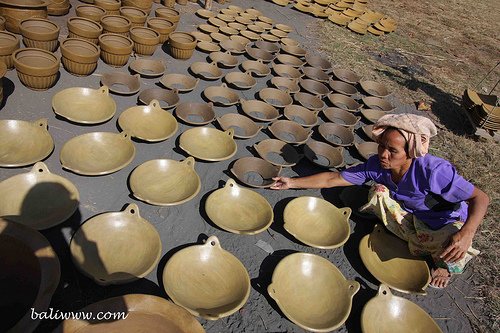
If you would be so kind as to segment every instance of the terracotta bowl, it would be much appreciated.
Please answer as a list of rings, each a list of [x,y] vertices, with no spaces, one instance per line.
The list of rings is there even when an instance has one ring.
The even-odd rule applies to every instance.
[[[296,68],[300,67],[304,65],[304,62],[298,58],[292,55],[286,54],[278,54],[274,60],[282,64],[292,66]]]
[[[130,70],[138,74],[142,77],[155,77],[163,75],[166,69],[166,65],[164,61],[150,58],[138,58],[131,62],[129,66]]]
[[[165,18],[174,23],[175,27],[177,27],[177,25],[180,19],[180,12],[172,8],[157,8],[155,11],[155,16]]]
[[[46,158],[54,150],[54,143],[52,138],[47,129],[47,119],[41,119],[32,122],[17,120],[0,120],[0,140],[3,144],[0,147],[0,167],[17,167],[29,165]]]
[[[274,165],[285,167],[290,167],[295,165],[300,161],[301,157],[297,152],[293,146],[287,143],[280,140],[274,139],[266,139],[261,141],[257,144],[254,144],[254,148],[261,157],[268,162]]]
[[[345,165],[343,157],[343,147],[334,147],[329,144],[323,142],[317,141],[311,139],[307,141],[304,147],[304,154],[308,160],[317,165],[322,167],[331,168],[339,168]]]
[[[260,60],[265,63],[270,62],[274,59],[274,55],[266,50],[254,47],[250,47],[248,44],[245,49],[248,56],[253,59],[258,60]]]
[[[355,116],[350,112],[343,109],[338,108],[334,107],[330,107],[323,110],[323,113],[328,120],[333,123],[344,126],[349,127],[353,127],[357,124],[360,119],[360,116]]]
[[[433,333],[442,333],[442,331],[432,317],[423,309],[411,301],[401,297],[392,294],[388,285],[380,284],[378,294],[367,302],[364,307],[361,314],[361,328],[364,333],[371,333],[387,331],[394,327],[400,327],[400,332],[410,332],[419,331]],[[383,321],[379,320],[381,313],[388,314]]]
[[[67,19],[68,35],[69,38],[80,38],[88,40],[94,44],[98,44],[98,37],[103,33],[103,28],[100,24],[89,19],[84,18],[80,17],[71,17]]]
[[[50,2],[48,6],[47,7],[47,12],[49,16],[61,16],[65,15],[69,12],[71,5],[69,0],[61,0],[60,2],[56,2],[54,1]]]
[[[108,72],[103,74],[101,78],[101,84],[108,87],[110,91],[116,94],[123,95],[132,95],[137,93],[140,89],[140,74],[131,75],[124,72],[114,71],[112,72]]]
[[[313,95],[308,93],[300,92],[299,92],[294,95],[294,100],[304,107],[310,110],[315,111],[320,111],[324,109],[325,108],[325,104],[319,95]]]
[[[160,88],[150,88],[144,90],[139,94],[138,98],[141,103],[145,104],[149,104],[152,100],[156,100],[160,103],[160,107],[164,109],[170,109],[176,107],[180,100],[176,90],[167,90]]]
[[[211,17],[206,21],[212,25],[221,28],[219,27],[227,26],[227,22],[224,21],[216,17]]]
[[[15,51],[12,56],[14,60],[14,66],[21,82],[27,87],[33,90],[45,90],[53,86],[57,82],[60,63],[60,58],[51,52],[45,50],[34,48],[23,48]]]
[[[163,110],[160,105],[160,102],[156,100],[152,100],[148,105],[134,106],[127,109],[121,113],[118,119],[118,124],[122,130],[130,133],[133,137],[150,142],[158,142],[163,141],[173,136],[178,131],[178,124],[175,118],[170,113]]]
[[[86,4],[84,5],[78,5],[75,10],[77,16],[80,17],[86,18],[96,22],[100,22],[101,18],[105,15],[106,15],[106,11],[104,8],[94,5],[90,5]]]
[[[368,109],[361,109],[361,113],[363,117],[371,123],[373,123],[377,122],[377,120],[386,114],[386,112],[378,110]]]
[[[103,28],[103,33],[113,33],[122,35],[128,38],[130,29],[132,25],[131,21],[127,17],[118,15],[104,15],[101,20],[101,24]]]
[[[370,109],[378,110],[386,112],[390,112],[394,110],[395,108],[390,102],[384,99],[377,97],[371,96],[367,96],[369,97],[365,97],[362,99],[364,104]]]
[[[98,6],[105,9],[106,13],[105,15],[119,15],[119,9],[122,5],[121,0],[94,0],[94,5]]]
[[[140,216],[139,209],[136,204],[129,204],[123,211],[103,213],[95,216],[83,223],[73,236],[70,245],[70,250],[73,262],[84,274],[90,277],[99,285],[122,284],[134,281],[145,276],[155,268],[160,259],[162,247],[160,237],[154,226]],[[96,247],[100,250],[95,251]]]
[[[361,109],[361,105],[352,98],[348,96],[342,94],[332,93],[333,94],[328,94],[327,96],[330,102],[337,107],[351,112],[356,112],[360,107]]]
[[[177,59],[187,59],[191,58],[197,43],[196,37],[188,33],[184,32],[174,32],[169,35],[169,39],[168,39],[170,47],[170,51],[172,56]]]
[[[330,78],[324,71],[319,68],[313,67],[302,67],[302,72],[307,78],[315,80],[319,82],[328,82]]]
[[[96,333],[105,331],[112,332],[138,331],[142,330],[148,332],[157,332],[163,329],[170,328],[174,329],[176,333],[205,333],[205,331],[196,318],[184,309],[161,297],[142,294],[129,294],[110,298],[89,305],[80,310],[81,311],[96,316],[103,311],[107,311],[122,312],[126,315],[126,319],[111,321],[101,321],[91,322],[84,320],[69,319],[62,322],[54,331],[54,333],[74,333],[79,332]]]
[[[273,185],[276,182],[271,178],[279,176],[281,170],[281,166],[276,166],[263,159],[255,157],[244,157],[237,160],[232,166],[231,171],[239,181],[249,186],[259,188],[267,188]]]
[[[235,40],[228,39],[221,42],[220,45],[225,51],[229,51],[233,54],[241,54],[245,53],[245,45]]]
[[[289,45],[282,45],[281,50],[286,53],[299,57],[303,57],[306,56],[307,51],[299,46]]]
[[[247,60],[242,62],[241,67],[242,67],[244,71],[250,71],[253,75],[257,76],[262,77],[269,75],[271,73],[271,69],[259,59],[260,60]]]
[[[394,289],[401,292],[425,295],[425,290],[431,279],[428,266],[423,258],[413,256],[409,253],[407,242],[400,239],[387,232],[384,227],[380,225],[376,225],[372,233],[363,237],[359,245],[359,250],[360,256],[365,266],[376,279]]]
[[[225,22],[234,22],[235,20],[234,16],[232,15],[222,14],[224,13],[220,13],[216,15],[216,17]]]
[[[180,74],[174,73],[164,75],[160,80],[160,83],[167,88],[172,90],[176,90],[180,92],[188,92],[193,90],[197,85],[199,80],[187,75]]]
[[[63,145],[60,152],[60,160],[62,167],[77,174],[93,176],[104,175],[112,173],[122,169],[130,163],[135,157],[135,145],[131,142],[129,133],[97,132],[90,132],[72,138]]]
[[[66,70],[73,75],[82,76],[86,76],[91,74],[96,69],[98,60],[100,55],[100,48],[93,43],[87,40],[76,38],[68,38],[61,43],[61,53],[62,57],[61,60]]]
[[[263,41],[271,42],[275,43],[280,42],[281,39],[278,37],[272,34],[268,33],[264,33],[260,35],[261,39],[265,40]]]
[[[330,92],[329,88],[327,86],[320,82],[310,79],[299,79],[299,84],[302,88],[302,89],[311,94],[318,96],[324,96]]]
[[[212,38],[208,34],[198,31],[193,31],[189,33],[196,37],[197,41],[200,42],[200,41],[213,42]]]
[[[378,153],[378,143],[374,142],[365,142],[361,143],[356,143],[354,144],[358,152],[363,158],[363,159],[368,160],[371,156],[379,154]]]
[[[290,33],[288,32],[293,32],[294,30],[294,28],[288,25],[280,23],[279,23],[275,25],[276,29],[282,30],[282,31],[286,32]]]
[[[196,76],[198,76],[206,80],[217,80],[223,76],[222,70],[217,67],[217,63],[213,62],[212,63],[202,62],[193,62],[189,68],[192,73]]]
[[[279,111],[273,106],[265,102],[257,100],[248,100],[240,99],[240,105],[241,103],[242,110],[245,114],[254,119],[261,121],[272,121],[277,119],[280,115]]]
[[[215,26],[208,24],[200,24],[198,27],[199,30],[205,33],[209,34],[220,31],[219,30],[219,28]]]
[[[318,124],[318,111],[311,111],[303,106],[297,105],[292,104],[285,107],[284,110],[284,115],[287,119],[295,122],[299,124],[304,127],[312,127]]]
[[[37,18],[29,18],[31,19],[26,19],[20,22],[20,30],[23,37],[23,42],[26,47],[38,48],[53,52],[57,49],[58,45],[58,38],[60,29],[58,25],[49,20]]]
[[[264,88],[259,91],[259,97],[265,102],[277,108],[282,108],[293,103],[293,99],[288,93],[275,88]]]
[[[270,34],[275,36],[281,40],[282,38],[286,38],[288,35],[288,33],[278,29],[272,29],[268,32],[270,32]]]
[[[215,118],[215,112],[212,103],[186,102],[184,102],[179,104],[176,108],[175,112],[178,118],[187,123],[193,125],[205,125],[211,123]]]
[[[101,48],[101,59],[109,65],[116,67],[122,67],[127,63],[131,53],[133,49],[133,41],[129,38],[125,36],[117,34],[111,33],[106,33],[99,36],[99,44]]]
[[[202,160],[209,161],[220,161],[229,159],[236,154],[237,146],[233,138],[234,131],[231,129],[223,132],[214,128],[206,127],[197,127],[186,130],[179,136],[179,144],[180,148],[190,155]]]
[[[51,301],[52,296],[56,289],[60,278],[60,264],[57,256],[47,239],[40,232],[16,222],[11,222],[0,218],[0,269],[2,273],[2,286],[0,290],[3,296],[2,305],[4,309],[0,330],[4,332],[33,332],[41,320],[31,318],[31,310],[33,307],[37,311],[46,311]]]
[[[19,34],[20,32],[20,22],[25,19],[33,17],[47,18],[49,1],[41,0],[26,1],[24,0],[2,0],[0,3],[0,11],[2,15],[6,20],[5,24],[7,31]]]
[[[152,7],[153,1],[154,0],[122,0],[122,6],[129,6],[138,8],[143,10],[149,15],[150,12]]]
[[[226,35],[219,32],[213,32],[209,34],[211,35],[210,36],[213,41],[219,43],[219,44],[223,41],[231,39]]]
[[[20,42],[18,38],[12,33],[5,31],[0,31],[0,61],[4,62],[9,70],[14,67],[14,62],[12,57],[12,53],[20,47]]]
[[[229,24],[228,22],[228,27],[230,27],[239,31],[240,32],[241,32],[247,29],[246,27],[247,26],[237,22],[230,22]]]
[[[195,12],[197,16],[201,17],[202,18],[207,19],[216,15],[213,11],[201,8]]]
[[[235,20],[236,22],[247,26],[253,24],[253,20],[248,17],[242,16],[240,13],[240,16],[235,17]]]
[[[222,26],[224,27],[220,27],[219,30],[220,32],[228,36],[237,35],[239,34],[239,31],[236,29],[232,28],[228,26]]]
[[[209,56],[210,60],[222,66],[231,68],[237,66],[239,62],[238,63],[238,59],[229,52],[213,52],[209,54]]]
[[[262,126],[259,126],[253,121],[249,118],[240,114],[234,113],[228,113],[216,119],[222,129],[226,131],[229,129],[233,129],[235,138],[248,139],[256,136],[262,128]]]
[[[203,92],[204,96],[209,100],[215,105],[222,106],[229,106],[238,103],[239,97],[237,93],[233,90],[227,87],[228,86],[224,83],[220,86],[210,86],[206,88]]]
[[[251,43],[251,40],[243,36],[239,35],[232,35],[231,34],[230,39],[238,42],[244,45],[249,45],[247,44]]]
[[[247,71],[248,72],[232,72],[228,73],[224,76],[224,80],[226,81],[228,85],[233,86],[239,89],[249,89],[256,85],[256,81],[252,76],[251,72]]]
[[[349,96],[350,96],[354,95],[358,93],[358,91],[355,86],[352,85],[343,81],[337,80],[329,80],[329,85],[333,91],[342,94]]]
[[[135,197],[150,204],[160,206],[173,206],[182,204],[194,198],[200,192],[201,186],[200,178],[196,172],[194,158],[189,157],[182,161],[178,161],[166,159],[151,160],[144,163],[135,168],[130,175],[129,182],[130,187]]]
[[[321,198],[305,196],[294,199],[287,204],[283,213],[284,227],[288,232],[300,241],[310,246],[323,249],[334,249],[339,247],[346,243],[350,235],[349,218],[351,214],[351,209],[347,207],[342,208],[338,208],[329,202]]]
[[[268,287],[268,293],[276,302],[285,315],[293,322],[304,329],[317,332],[328,332],[339,328],[347,319],[350,313],[352,305],[352,299],[361,286],[357,281],[346,280],[338,268],[329,261],[317,255],[305,253],[294,253],[281,260],[274,270],[271,283]]]
[[[295,40],[291,38],[287,37],[283,38],[281,38],[280,43],[283,45],[298,46],[301,44]]]
[[[298,79],[302,77],[302,73],[296,68],[292,66],[288,65],[280,64],[273,64],[272,67],[276,75],[283,77],[294,79]]]
[[[241,262],[234,256],[222,248],[217,237],[212,236],[207,239],[206,244],[190,246],[175,253],[166,263],[163,273],[163,285],[168,296],[177,304],[185,308],[194,315],[213,320],[228,316],[239,310],[246,303],[250,293],[250,279],[247,271]],[[185,265],[188,261],[191,265]]]
[[[387,97],[390,93],[386,87],[386,86],[378,82],[366,80],[367,81],[361,81],[359,82],[362,89],[369,95],[381,98]]]
[[[271,225],[274,216],[272,208],[268,201],[261,195],[251,190],[238,186],[233,179],[229,179],[223,188],[217,190],[210,194],[205,203],[205,211],[212,222],[223,229],[236,234],[254,235],[264,231]]]
[[[320,56],[316,55],[306,55],[305,59],[309,66],[319,68],[324,71],[328,71],[331,70],[332,66],[330,62],[326,59]]]
[[[358,83],[361,79],[361,77],[357,75],[354,71],[347,69],[340,69],[336,68],[338,69],[333,69],[333,74],[336,78],[340,80],[354,85]]]
[[[111,119],[114,115],[116,111],[116,103],[109,94],[108,87],[104,86],[99,89],[95,89],[75,87],[62,90],[55,94],[52,99],[52,108],[55,114],[76,123],[85,124],[97,124],[105,122]]]
[[[157,17],[152,17],[147,20],[147,27],[152,29],[156,31],[160,36],[159,43],[162,44],[167,41],[170,34],[171,33],[175,30],[175,26],[174,23],[165,18]]]
[[[296,79],[292,79],[284,77],[276,76],[271,79],[271,83],[274,87],[278,89],[289,93],[292,94],[296,93],[300,91],[300,88],[298,84]]]
[[[287,143],[294,144],[303,144],[309,139],[313,132],[310,130],[305,129],[299,124],[293,121],[287,120],[277,120],[271,124],[268,128],[271,133],[277,138]]]
[[[351,128],[347,128],[343,126],[333,123],[323,123],[317,128],[322,137],[328,142],[336,146],[351,146],[354,142],[354,136]]]
[[[255,41],[260,39],[260,35],[250,30],[244,30],[240,32],[240,35],[249,39],[252,41]]]
[[[157,46],[160,42],[160,34],[155,30],[150,28],[144,27],[132,27],[130,30],[130,37],[134,43],[133,48],[136,54],[146,56],[151,56],[156,51]]]
[[[121,16],[127,17],[131,22],[131,26],[134,27],[140,27],[144,26],[148,16],[147,12],[139,8],[128,6],[122,6],[119,11]]]
[[[362,132],[364,133],[366,137],[373,141],[375,141],[375,139],[372,133],[373,128],[373,124],[371,125],[366,125],[361,127]]]

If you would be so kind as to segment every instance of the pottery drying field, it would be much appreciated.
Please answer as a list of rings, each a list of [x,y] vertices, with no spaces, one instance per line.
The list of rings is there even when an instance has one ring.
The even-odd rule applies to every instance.
[[[211,222],[205,210],[205,204],[209,195],[224,186],[227,180],[234,177],[230,170],[237,159],[257,155],[252,145],[274,136],[265,128],[251,139],[236,139],[237,153],[229,159],[216,162],[194,161],[194,168],[201,181],[200,191],[193,199],[179,205],[165,207],[148,204],[135,198],[129,185],[130,175],[136,167],[149,160],[160,159],[184,160],[189,156],[179,147],[179,135],[193,127],[178,120],[179,126],[177,132],[167,140],[155,143],[133,140],[136,152],[133,161],[121,170],[104,176],[82,176],[62,168],[59,158],[63,145],[75,136],[100,131],[119,133],[117,119],[124,110],[138,104],[137,94],[130,96],[111,95],[117,106],[117,112],[111,120],[99,125],[81,125],[69,122],[55,115],[52,109],[52,97],[61,90],[72,87],[100,88],[101,74],[116,70],[128,73],[128,66],[113,68],[100,61],[96,71],[88,77],[74,77],[61,67],[60,76],[55,86],[46,91],[36,92],[28,89],[20,83],[15,70],[9,71],[3,80],[5,101],[0,113],[0,119],[14,119],[30,121],[46,118],[49,132],[54,139],[55,149],[44,162],[52,173],[63,176],[75,184],[80,194],[80,201],[78,211],[64,223],[42,231],[58,255],[61,265],[61,280],[49,306],[63,312],[76,311],[89,304],[111,297],[134,293],[142,293],[167,297],[162,284],[163,267],[172,255],[188,245],[201,244],[210,236],[217,236],[221,246],[239,259],[247,270],[251,280],[250,297],[242,308],[230,316],[214,321],[199,319],[207,332],[305,332],[285,317],[267,291],[275,266],[287,255],[297,252],[313,253],[327,259],[337,267],[347,280],[355,280],[361,285],[353,300],[351,313],[345,324],[339,328],[338,332],[360,332],[360,316],[364,305],[377,294],[379,282],[365,269],[357,249],[361,239],[372,230],[375,222],[353,213],[350,219],[350,237],[342,247],[331,250],[321,250],[302,244],[283,228],[283,210],[292,199],[303,196],[313,196],[327,199],[339,208],[345,206],[340,199],[342,189],[328,190],[298,190],[276,191],[265,189],[252,189],[266,198],[274,212],[274,221],[268,230],[254,235],[238,235],[222,230]],[[122,211],[130,203],[136,204],[141,216],[152,224],[159,233],[162,245],[161,258],[158,266],[144,278],[122,285],[99,286],[80,272],[72,262],[69,245],[72,236],[85,221],[99,213]],[[443,332],[470,332],[471,327],[462,310],[466,306],[462,296],[473,293],[467,280],[471,276],[469,271],[453,281],[453,287],[445,291],[428,288],[426,297],[392,292],[418,304],[435,320]],[[271,2],[234,0],[230,3],[245,8],[253,6],[278,23],[283,23],[295,28],[288,36],[297,40],[308,53],[319,55],[315,41],[310,39],[309,25],[315,18],[289,8],[278,7]],[[157,47],[153,58],[165,60],[167,73],[189,74],[189,66],[196,61],[206,62],[209,54],[196,50],[192,58],[185,61],[173,59],[168,53],[168,46]],[[193,14],[201,5],[189,2],[187,6],[175,6],[182,13],[177,31],[191,32],[207,21]],[[282,176],[303,176],[325,170],[303,158],[292,168],[282,168]],[[204,102],[202,91],[209,86],[220,86],[223,82],[219,79],[212,81],[201,80],[193,91],[179,94],[181,102]],[[272,75],[256,78],[257,85],[248,90],[235,90],[239,97],[248,100],[259,99],[258,92],[269,85]],[[72,0],[72,7],[69,14],[63,17],[49,17],[61,27],[59,41],[67,36],[66,19],[73,16],[79,2]],[[396,108],[395,112],[417,112],[412,105],[401,105],[396,91],[388,99]],[[32,170],[29,166],[22,168],[0,168],[0,180]],[[345,150],[344,159],[347,164],[354,164],[363,160],[352,145]],[[141,78],[141,90],[160,87],[159,78]],[[215,107],[216,116],[241,112],[239,106]],[[44,320],[36,332],[49,332],[58,325],[57,321]],[[364,142],[366,138],[359,130],[366,120],[356,125],[355,142]],[[222,68],[224,74],[242,69],[238,67],[232,69]],[[323,142],[315,126],[313,138]],[[244,55],[237,55],[239,63],[249,59]],[[214,2],[214,11],[225,7]],[[218,124],[214,122],[206,126],[218,128]],[[334,67],[341,68],[343,64],[333,62]],[[153,3],[153,9],[162,6]],[[474,309],[475,313],[481,313],[480,309]],[[265,127],[270,123],[259,123]],[[325,122],[322,116],[319,123]]]

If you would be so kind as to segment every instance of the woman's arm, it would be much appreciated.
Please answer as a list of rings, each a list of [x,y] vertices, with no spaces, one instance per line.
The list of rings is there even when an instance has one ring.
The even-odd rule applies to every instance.
[[[468,200],[469,203],[468,208],[468,217],[460,231],[459,231],[451,237],[450,243],[444,250],[440,256],[445,262],[455,262],[463,258],[471,245],[476,232],[486,213],[490,200],[486,193],[476,187],[475,186],[472,195]]]
[[[303,177],[298,178],[280,177],[274,177],[275,183],[271,186],[271,190],[272,189],[282,190],[296,188],[294,189],[307,188],[327,188],[339,186],[349,186],[353,185],[353,184],[343,179],[339,172],[323,172],[314,175]]]

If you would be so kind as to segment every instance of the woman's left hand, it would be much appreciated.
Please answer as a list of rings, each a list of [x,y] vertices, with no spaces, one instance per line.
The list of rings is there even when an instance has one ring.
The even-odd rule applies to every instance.
[[[464,258],[469,248],[472,244],[472,239],[473,241],[474,234],[461,230],[451,236],[449,244],[444,250],[439,257],[444,260],[442,261],[449,262],[455,262]]]

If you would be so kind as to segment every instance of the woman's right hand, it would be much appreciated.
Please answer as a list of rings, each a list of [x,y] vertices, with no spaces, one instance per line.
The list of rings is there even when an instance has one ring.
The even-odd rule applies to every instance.
[[[276,190],[284,190],[292,188],[291,183],[291,178],[287,177],[273,177],[273,180],[276,182],[269,188]]]

